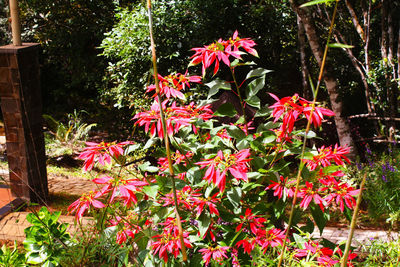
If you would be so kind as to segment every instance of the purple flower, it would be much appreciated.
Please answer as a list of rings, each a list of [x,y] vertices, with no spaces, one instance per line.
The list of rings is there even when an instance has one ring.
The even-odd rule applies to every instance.
[[[385,175],[382,175],[382,180],[385,182],[387,182],[387,180]]]
[[[360,162],[356,162],[356,166],[359,171],[363,169],[362,164]]]
[[[366,152],[371,155],[372,155],[372,153],[370,149],[368,148],[370,147],[366,147]]]

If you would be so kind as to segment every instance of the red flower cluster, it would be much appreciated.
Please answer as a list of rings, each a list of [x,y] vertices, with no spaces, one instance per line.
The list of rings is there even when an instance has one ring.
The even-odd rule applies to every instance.
[[[344,175],[343,172],[339,171],[334,172],[328,175],[323,173],[322,169],[320,169],[319,174],[318,183],[314,183],[306,181],[305,185],[300,187],[298,197],[302,199],[300,205],[301,208],[305,209],[313,202],[318,205],[322,210],[333,203],[337,204],[343,213],[345,204],[350,210],[355,206],[356,202],[354,197],[359,194],[360,190],[354,188],[345,182],[340,182],[334,177],[340,177]],[[272,182],[266,189],[274,190],[274,196],[276,196],[280,199],[284,196],[293,197],[294,191],[293,187],[289,185],[294,183],[294,181],[287,182],[288,178],[280,177],[280,182],[270,181]]]
[[[340,248],[335,249],[336,254],[332,249],[325,247],[321,247],[318,242],[312,240],[304,243],[304,249],[296,249],[297,253],[294,255],[298,258],[304,258],[310,256],[315,257],[319,266],[335,266],[335,264],[339,263],[342,255],[343,254]],[[349,266],[353,266],[351,261],[358,255],[354,253],[350,253],[347,264]]]
[[[180,207],[182,204],[184,208],[188,210],[192,210],[194,208],[192,199],[199,196],[202,194],[196,193],[200,190],[193,190],[190,186],[186,185],[182,190],[177,190],[177,203]],[[174,198],[173,193],[169,193],[162,197],[161,196],[162,203],[163,201],[163,206],[174,206]]]
[[[349,159],[344,155],[348,154],[350,152],[350,148],[346,146],[345,147],[341,147],[336,144],[334,148],[322,146],[322,147],[318,149],[318,154],[312,157],[314,158],[310,159],[304,159],[305,163],[306,161],[307,166],[310,170],[314,170],[319,166],[326,167],[331,165],[331,162],[333,162],[337,165],[345,165],[345,162],[350,163]]]
[[[217,198],[218,193],[214,194],[214,195],[207,198],[203,197],[199,192],[201,190],[193,190],[190,186],[186,186],[181,190],[177,190],[177,202],[179,206],[183,206],[187,210],[192,210],[196,211],[196,216],[200,216],[203,211],[205,207],[208,207],[211,215],[214,214],[218,216],[219,212],[216,205],[220,200],[220,198]],[[162,197],[161,198],[163,206],[174,206],[174,201],[173,194],[169,193]]]
[[[172,106],[167,107],[168,99],[162,103],[162,107],[166,120],[166,128],[168,136],[178,132],[182,127],[189,126],[193,118],[199,118],[205,120],[209,120],[213,115],[209,105],[198,107],[193,103],[187,106],[181,107],[177,106],[175,101],[170,105]],[[145,130],[146,134],[150,129],[150,134],[154,137],[157,132],[158,137],[163,138],[164,136],[160,114],[159,104],[156,100],[151,107],[150,111],[141,112],[135,115],[133,119],[138,119],[135,123],[141,126],[145,125]]]
[[[209,247],[198,250],[202,253],[202,256],[204,263],[208,265],[210,262],[211,258],[217,262],[217,263],[221,264],[224,259],[229,257],[226,254],[226,253],[229,249],[229,247],[225,246],[218,246],[214,247],[210,246]]]
[[[300,115],[302,115],[311,121],[315,127],[319,127],[322,123],[324,115],[327,116],[332,116],[336,115],[330,110],[322,107],[315,106],[313,112],[311,112],[313,108],[312,106],[312,102],[300,97],[296,94],[291,97],[286,97],[279,99],[275,94],[269,93],[277,102],[273,104],[270,108],[273,108],[272,116],[275,118],[274,122],[278,121],[282,117],[283,122],[280,128],[276,132],[278,137],[277,140],[279,142],[286,141],[290,141],[291,138],[290,135],[293,130],[295,122],[299,119]]]
[[[168,260],[168,253],[172,254],[176,259],[179,254],[182,247],[181,242],[179,236],[179,232],[178,228],[176,224],[175,218],[168,217],[165,223],[161,223],[163,230],[162,234],[153,236],[152,239],[153,239],[152,244],[153,253],[156,254],[158,253],[159,257],[163,259],[166,263]],[[187,238],[189,236],[189,232],[183,232],[184,244],[187,248],[191,248],[192,246],[190,242]]]
[[[100,192],[93,191],[95,192],[91,191],[89,193],[85,193],[77,200],[72,203],[68,208],[68,213],[72,213],[76,211],[75,219],[78,221],[83,217],[84,212],[92,206],[96,208],[103,208],[106,206],[100,201],[95,199],[100,198],[101,194]]]
[[[116,216],[116,219],[110,221],[111,226],[113,226],[122,225],[121,229],[117,232],[117,243],[121,245],[126,242],[127,238],[129,237],[134,238],[137,233],[141,230],[141,226],[133,225],[128,222],[128,215],[127,217],[123,219],[119,216]]]
[[[207,167],[204,179],[215,184],[220,190],[221,193],[225,190],[226,182],[226,175],[228,170],[232,176],[238,180],[242,180],[247,181],[247,173],[249,168],[247,163],[252,159],[249,158],[250,154],[249,149],[245,149],[238,152],[239,153],[224,155],[220,149],[215,157],[210,159],[195,163],[196,165],[200,165],[202,169]]]
[[[241,222],[236,228],[236,232],[238,232],[242,229],[243,225],[248,226],[253,234],[256,235],[260,229],[260,228],[264,226],[263,224],[267,221],[266,219],[257,215],[253,214],[251,209],[246,209],[245,214],[245,216],[242,215],[240,216]]]
[[[107,193],[112,192],[109,203],[112,203],[116,197],[124,201],[124,205],[128,207],[132,206],[132,205],[137,203],[137,199],[136,194],[137,191],[141,191],[141,187],[148,185],[147,181],[143,181],[135,179],[131,179],[123,177],[118,177],[114,178],[107,176],[102,177],[91,180],[96,184],[101,185],[99,184],[105,185],[100,191],[102,195],[109,194]]]
[[[202,62],[202,71],[203,77],[207,68],[209,68],[215,61],[214,71],[214,75],[218,72],[219,68],[220,62],[221,61],[230,68],[231,64],[229,58],[231,56],[237,59],[241,59],[241,55],[245,52],[243,52],[238,49],[243,48],[246,52],[255,56],[258,56],[257,51],[253,48],[256,44],[254,41],[248,38],[239,38],[237,30],[233,35],[229,40],[225,40],[219,39],[218,41],[206,46],[190,49],[196,52],[191,58],[190,65],[196,65]]]
[[[83,168],[84,171],[90,171],[93,167],[96,162],[102,165],[109,164],[111,163],[111,157],[117,158],[124,154],[123,147],[127,145],[132,144],[132,142],[126,141],[127,142],[115,143],[117,142],[108,143],[104,142],[98,143],[90,142],[86,142],[87,147],[84,150],[79,156],[79,158],[85,160]]]
[[[265,229],[264,223],[266,222],[266,219],[253,214],[250,209],[247,209],[245,216],[240,216],[242,220],[245,220],[247,225],[248,224],[253,235],[245,238],[236,243],[236,247],[242,246],[246,253],[250,254],[257,244],[265,253],[268,248],[271,247],[281,246],[285,237],[284,231],[274,228],[269,229]],[[242,227],[243,223],[242,223],[237,226],[236,231],[240,231]]]
[[[184,88],[186,87],[190,88],[190,82],[195,83],[201,83],[201,76],[186,76],[187,73],[184,74],[176,73],[164,77],[160,75],[158,75],[160,91],[160,95],[164,95],[167,98],[173,97],[183,99],[185,98],[183,94],[179,91],[186,89]],[[150,92],[157,89],[155,85],[149,85],[146,92]],[[158,94],[154,94],[153,97],[154,97]]]
[[[289,185],[294,183],[294,181],[289,181],[288,183],[288,178],[284,178],[283,176],[280,176],[280,180],[281,181],[277,182],[271,180],[272,184],[268,186],[265,190],[271,189],[275,191],[274,192],[273,195],[278,197],[280,199],[284,196],[292,197],[294,193],[292,187]]]
[[[187,165],[187,161],[191,159],[193,155],[193,152],[190,151],[183,155],[177,150],[175,150],[177,151],[171,154],[172,163],[173,165],[177,164],[181,164],[183,161],[183,165],[186,166]],[[168,160],[166,157],[161,157],[163,158],[159,158],[158,163],[160,166],[160,172],[162,172],[166,171],[169,168],[168,163],[169,165]],[[178,178],[183,180],[184,179],[186,174],[185,172],[178,174]],[[160,173],[160,175],[163,175],[164,174]]]

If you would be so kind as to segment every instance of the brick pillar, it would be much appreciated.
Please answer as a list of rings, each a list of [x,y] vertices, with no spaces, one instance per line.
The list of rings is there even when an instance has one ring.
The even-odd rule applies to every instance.
[[[7,152],[10,174],[10,185],[12,193],[16,196],[34,202],[42,202],[46,200],[48,195],[48,189],[44,140],[42,129],[42,105],[39,75],[38,50],[40,46],[37,44],[25,43],[21,46],[17,46],[9,45],[0,47],[0,88],[1,108],[4,119],[5,129],[6,130]]]

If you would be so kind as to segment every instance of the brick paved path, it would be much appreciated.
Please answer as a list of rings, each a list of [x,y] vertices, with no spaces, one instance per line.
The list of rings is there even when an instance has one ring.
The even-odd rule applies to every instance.
[[[57,174],[49,173],[48,176],[48,187],[50,193],[56,192],[64,192],[73,195],[82,195],[83,193],[91,191],[97,189],[97,185],[87,179],[83,178],[78,178],[66,176],[61,176]],[[9,181],[8,170],[0,170],[0,174],[7,184]]]
[[[371,240],[378,239],[383,241],[398,240],[398,233],[384,231],[382,230],[370,230],[356,229],[353,236],[352,241],[352,246],[359,248],[363,245],[371,244]],[[313,232],[312,237],[319,239],[324,238],[338,245],[341,242],[346,242],[348,238],[349,230],[348,228],[330,227],[325,227],[323,233],[321,237],[319,230],[317,229]]]

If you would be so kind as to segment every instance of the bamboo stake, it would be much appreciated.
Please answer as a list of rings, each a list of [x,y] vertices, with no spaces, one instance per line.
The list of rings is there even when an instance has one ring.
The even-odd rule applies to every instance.
[[[160,95],[160,91],[157,66],[157,61],[155,45],[153,34],[153,30],[152,9],[151,0],[147,0],[148,13],[149,21],[149,27],[151,46],[153,67],[154,71],[155,82],[157,98],[159,106],[160,111],[160,115],[163,129],[164,137],[164,142],[168,161],[169,171],[170,176],[172,181],[174,202],[174,206],[176,216],[176,220],[179,231],[179,236],[181,244],[182,256],[184,262],[187,262],[187,257],[186,248],[184,243],[183,232],[181,221],[178,208],[177,197],[175,182],[175,178],[169,143],[169,139],[166,128],[166,123],[164,114],[162,106],[162,101]]]
[[[352,239],[354,234],[355,226],[356,228],[357,217],[359,209],[360,203],[361,205],[362,193],[367,175],[367,173],[365,173],[362,181],[360,187],[360,192],[357,198],[356,206],[355,206],[353,214],[351,223],[350,230],[346,244],[345,251],[343,257],[341,261],[341,267],[346,267],[347,265],[347,260],[349,255],[351,244]]]
[[[17,0],[10,0],[9,3],[11,18],[12,37],[14,46],[21,46],[22,44],[21,39],[21,35],[20,22],[19,17],[18,4]]]

